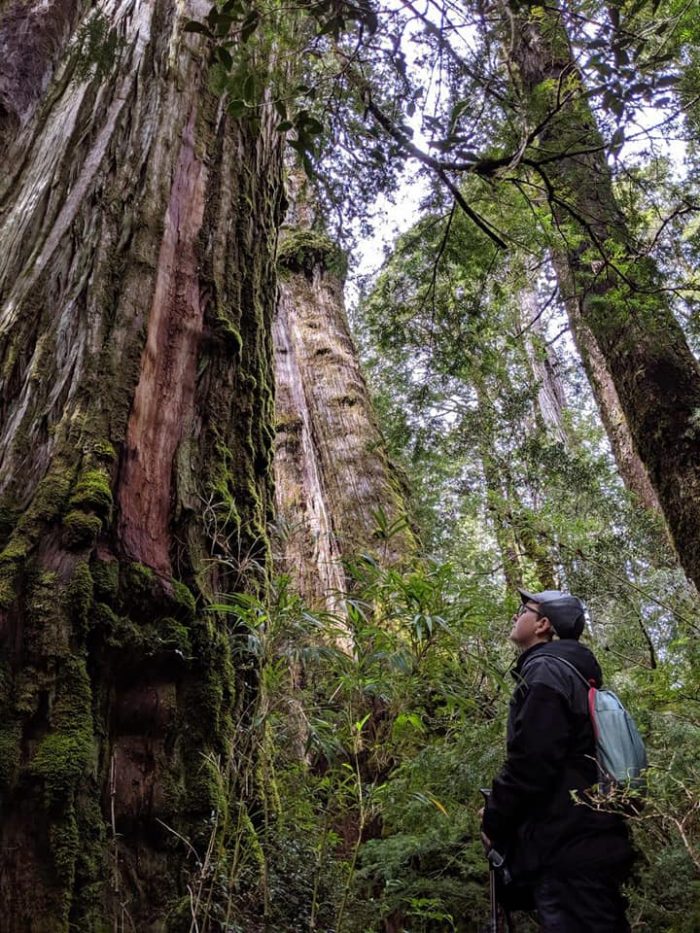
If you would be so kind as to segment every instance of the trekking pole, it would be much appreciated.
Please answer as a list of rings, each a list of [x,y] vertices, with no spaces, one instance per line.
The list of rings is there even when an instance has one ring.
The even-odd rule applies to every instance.
[[[489,864],[489,886],[490,906],[489,933],[501,933],[502,929],[500,922],[497,898],[496,885],[496,867],[494,863],[487,852],[487,857]],[[490,789],[481,788],[480,791],[484,798],[487,803],[491,792]]]

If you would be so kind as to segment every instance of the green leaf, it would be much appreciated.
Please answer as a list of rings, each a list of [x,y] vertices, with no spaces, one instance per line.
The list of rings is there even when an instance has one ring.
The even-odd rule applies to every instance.
[[[243,43],[247,42],[257,29],[260,19],[260,15],[257,10],[252,10],[243,21],[241,29],[241,40]]]
[[[225,69],[230,70],[233,65],[233,59],[229,51],[221,46],[218,46],[215,50],[214,56],[222,65]]]
[[[323,133],[324,129],[323,124],[318,120],[314,118],[309,118],[306,122],[304,126],[305,132],[306,132],[312,135],[318,135]]]
[[[238,118],[243,116],[247,113],[248,109],[244,101],[240,99],[235,98],[228,101],[227,107],[228,113],[233,117]]]
[[[213,35],[209,28],[200,22],[194,21],[188,21],[183,28],[183,32],[202,34],[213,39]]]

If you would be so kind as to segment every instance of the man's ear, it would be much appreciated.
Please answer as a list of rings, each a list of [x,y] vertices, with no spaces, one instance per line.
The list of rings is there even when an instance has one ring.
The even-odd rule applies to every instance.
[[[545,635],[550,634],[553,636],[555,633],[554,629],[550,621],[546,616],[541,616],[538,620],[536,624],[536,628],[539,634]]]

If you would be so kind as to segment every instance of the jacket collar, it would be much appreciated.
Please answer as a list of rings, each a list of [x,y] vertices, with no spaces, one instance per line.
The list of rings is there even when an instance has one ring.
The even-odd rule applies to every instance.
[[[519,682],[521,678],[520,673],[527,660],[540,650],[549,646],[549,641],[535,644],[519,655],[515,665],[511,670],[511,676]]]

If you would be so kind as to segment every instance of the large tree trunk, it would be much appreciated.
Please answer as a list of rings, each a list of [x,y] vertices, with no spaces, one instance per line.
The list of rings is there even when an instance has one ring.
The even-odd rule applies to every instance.
[[[293,178],[292,213],[280,240],[280,300],[274,327],[277,439],[275,455],[276,507],[282,568],[289,573],[298,592],[312,605],[336,608],[348,586],[342,560],[366,550],[388,565],[412,550],[413,536],[407,525],[404,494],[388,459],[348,325],[343,301],[344,258],[340,249],[314,224],[314,210],[299,203],[305,198]]]
[[[581,85],[560,13],[555,9],[528,18],[530,6],[514,2],[507,5],[508,53],[526,99],[531,104],[533,124],[542,122],[545,107],[552,112],[528,157],[534,162],[546,158],[535,176],[543,184],[560,237],[554,246],[561,291],[570,313],[575,334],[579,319],[590,334],[612,383],[631,441],[631,450],[642,462],[658,500],[683,567],[696,585],[700,584],[700,448],[698,413],[700,409],[700,369],[669,306],[656,265],[643,251],[636,248],[616,199],[602,141]],[[579,344],[594,387],[596,383],[591,356],[579,331]]]
[[[648,510],[661,513],[660,504],[646,468],[634,446],[633,439],[605,358],[592,331],[581,314],[581,303],[576,295],[575,286],[571,278],[567,257],[555,253],[553,259],[560,286],[566,289],[563,294],[572,333],[599,411],[617,467],[626,486]]]
[[[207,89],[206,60],[199,38],[182,33],[183,24],[209,10],[201,0],[112,0],[96,5],[67,0],[5,3],[0,18],[2,131],[9,151],[0,168],[0,790],[0,886],[3,930],[9,932],[112,929],[161,930],[181,909],[188,918],[186,846],[175,831],[200,853],[210,837],[213,812],[221,826],[227,805],[218,770],[226,767],[235,710],[234,677],[229,641],[220,619],[202,610],[207,596],[250,579],[265,561],[272,431],[271,324],[276,292],[274,253],[282,197],[279,137],[264,106],[259,124],[234,122]],[[78,25],[99,14],[118,41],[113,62],[105,52],[92,77],[80,79],[66,41]],[[19,62],[32,62],[28,78]]]

